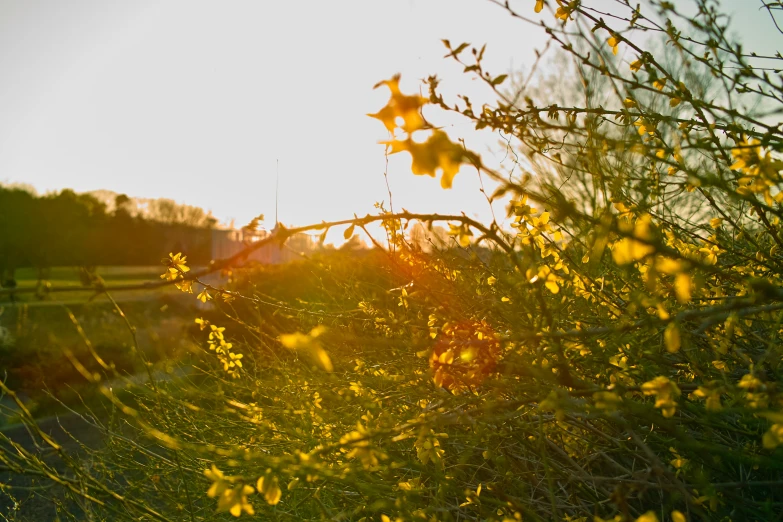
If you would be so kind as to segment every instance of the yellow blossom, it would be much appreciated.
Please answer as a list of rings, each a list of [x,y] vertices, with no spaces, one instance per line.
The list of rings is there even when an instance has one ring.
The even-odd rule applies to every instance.
[[[255,491],[251,486],[240,484],[232,487],[238,478],[226,476],[213,464],[211,469],[204,471],[205,476],[213,482],[206,494],[211,498],[218,498],[217,512],[223,512],[227,511],[236,517],[240,516],[243,511],[250,515],[254,514],[253,506],[248,501],[247,496]]]
[[[180,253],[174,254],[170,252],[168,263],[169,267],[175,268],[179,271],[184,273],[190,271],[190,268],[186,264],[186,256],[184,256]]]
[[[714,388],[699,386],[692,394],[693,396],[706,399],[706,407],[707,411],[720,411],[722,407],[720,399],[721,392],[719,388]]]
[[[643,384],[641,388],[644,395],[655,395],[656,399],[655,408],[661,408],[664,417],[672,417],[676,410],[676,404],[675,399],[681,395],[681,391],[677,385],[664,376],[659,376],[654,379]]]
[[[674,353],[680,350],[681,345],[681,341],[680,332],[678,326],[673,322],[666,327],[664,334],[664,338],[666,349],[669,353]]]
[[[653,511],[648,511],[636,519],[636,522],[659,522],[659,520],[655,512]]]
[[[207,301],[212,299],[212,296],[208,293],[206,288],[203,290],[197,295],[197,299],[204,303]]]
[[[762,439],[762,443],[765,449],[773,449],[782,444],[783,444],[783,424],[773,424],[768,431],[764,434]]]
[[[273,475],[267,475],[267,476],[259,478],[257,482],[257,490],[264,495],[264,498],[269,505],[275,505],[279,503],[282,497],[282,491],[279,485],[279,482],[277,477]]]
[[[178,289],[186,293],[193,293],[193,285],[194,281],[191,279],[180,279],[174,284]]]
[[[618,37],[613,35],[609,38],[607,42],[608,44],[612,49],[613,54],[617,56],[619,45],[619,39]]]

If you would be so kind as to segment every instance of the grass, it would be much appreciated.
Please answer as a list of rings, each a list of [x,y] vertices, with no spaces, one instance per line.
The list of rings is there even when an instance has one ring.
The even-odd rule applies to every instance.
[[[106,267],[98,267],[95,272],[106,281],[117,284],[127,282],[141,282],[154,279],[162,272],[159,266],[110,266]],[[54,285],[81,286],[79,267],[53,267],[48,269],[45,279]],[[37,269],[28,267],[16,270],[15,274],[18,287],[33,287],[38,283],[39,273]]]
[[[15,275],[18,289],[25,290],[41,288],[41,293],[22,292],[14,294],[12,301],[9,295],[0,295],[0,306],[9,306],[17,302],[40,305],[49,303],[56,304],[66,303],[73,305],[96,298],[95,292],[83,283],[79,267],[53,267],[40,275],[36,268],[24,268],[16,270]],[[96,268],[96,274],[101,277],[106,284],[112,286],[135,285],[147,282],[158,282],[161,271],[159,266],[110,266]],[[168,293],[176,295],[177,291],[171,287],[161,287],[152,292],[145,289],[124,291],[116,297],[124,301],[149,299],[151,295],[158,295]],[[82,291],[75,290],[54,294],[46,292],[46,287],[41,287],[43,282],[47,287],[58,288],[86,288]],[[98,299],[106,299],[99,296]]]
[[[37,416],[45,416],[64,411],[60,401],[71,407],[80,407],[83,400],[95,394],[69,358],[68,352],[91,372],[101,370],[85,341],[85,337],[100,357],[111,362],[121,374],[132,375],[144,370],[143,361],[167,361],[170,366],[191,347],[186,331],[192,324],[192,317],[196,314],[194,300],[188,299],[173,288],[164,287],[159,289],[117,292],[113,295],[130,323],[136,327],[139,353],[135,353],[132,338],[125,322],[108,298],[89,290],[48,295],[42,300],[34,294],[20,294],[15,303],[0,303],[0,325],[7,333],[4,344],[0,346],[0,366],[5,372],[5,383],[20,392]],[[97,272],[108,284],[131,284],[154,280],[160,272],[160,267],[102,267]],[[78,269],[58,266],[50,271],[48,281],[57,287],[81,286]],[[30,269],[17,270],[19,288],[29,288],[37,285],[37,271]],[[5,423],[13,422],[12,418],[6,418]]]

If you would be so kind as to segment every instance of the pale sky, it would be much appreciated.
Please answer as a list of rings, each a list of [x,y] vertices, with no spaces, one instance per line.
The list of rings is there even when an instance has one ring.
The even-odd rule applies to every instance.
[[[278,0],[230,1],[0,0],[0,181],[29,183],[41,192],[65,188],[83,191],[106,189],[136,197],[165,197],[211,210],[218,219],[242,225],[261,212],[273,226],[276,159],[280,161],[280,220],[290,226],[372,213],[374,201],[389,200],[384,179],[384,147],[377,142],[387,137],[381,123],[364,115],[384,106],[388,90],[371,90],[376,82],[402,72],[404,90],[418,90],[418,80],[434,73],[443,78],[447,92],[464,92],[480,99],[485,92],[448,59],[440,39],[487,44],[486,65],[495,75],[530,66],[546,39],[540,30],[515,20],[486,0]],[[389,176],[396,209],[466,213],[488,219],[488,206],[479,190],[475,172],[464,168],[449,191],[442,190],[437,179],[412,176],[407,153],[390,157]],[[756,0],[724,0],[737,28],[770,27]],[[745,31],[755,45],[780,47],[780,34],[759,34],[758,30]],[[533,17],[534,0],[518,0],[513,3]],[[485,155],[490,142],[476,142],[474,148]],[[456,137],[464,129],[449,129]]]

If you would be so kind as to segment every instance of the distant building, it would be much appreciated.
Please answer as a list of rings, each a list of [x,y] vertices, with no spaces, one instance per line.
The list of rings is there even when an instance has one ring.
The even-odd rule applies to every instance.
[[[295,234],[287,239],[282,247],[278,242],[273,241],[253,251],[248,257],[247,260],[265,264],[275,264],[284,263],[298,259],[317,249],[317,244],[308,234]],[[211,259],[216,260],[226,259],[235,255],[254,243],[269,237],[275,232],[255,231],[250,231],[246,229],[232,230],[226,230],[212,229],[211,248]]]

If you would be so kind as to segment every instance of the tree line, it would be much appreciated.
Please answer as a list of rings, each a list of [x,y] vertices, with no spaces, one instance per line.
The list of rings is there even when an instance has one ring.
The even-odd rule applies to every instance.
[[[166,200],[159,205],[154,200],[146,205],[146,215],[138,212],[134,200],[120,193],[109,203],[93,194],[78,194],[71,189],[39,196],[24,188],[0,186],[0,274],[7,278],[15,269],[26,267],[43,268],[55,266],[142,265],[158,264],[162,252],[177,249],[186,250],[195,264],[209,262],[211,252],[211,229],[217,221],[202,210]],[[157,206],[165,210],[157,220],[153,211]]]

